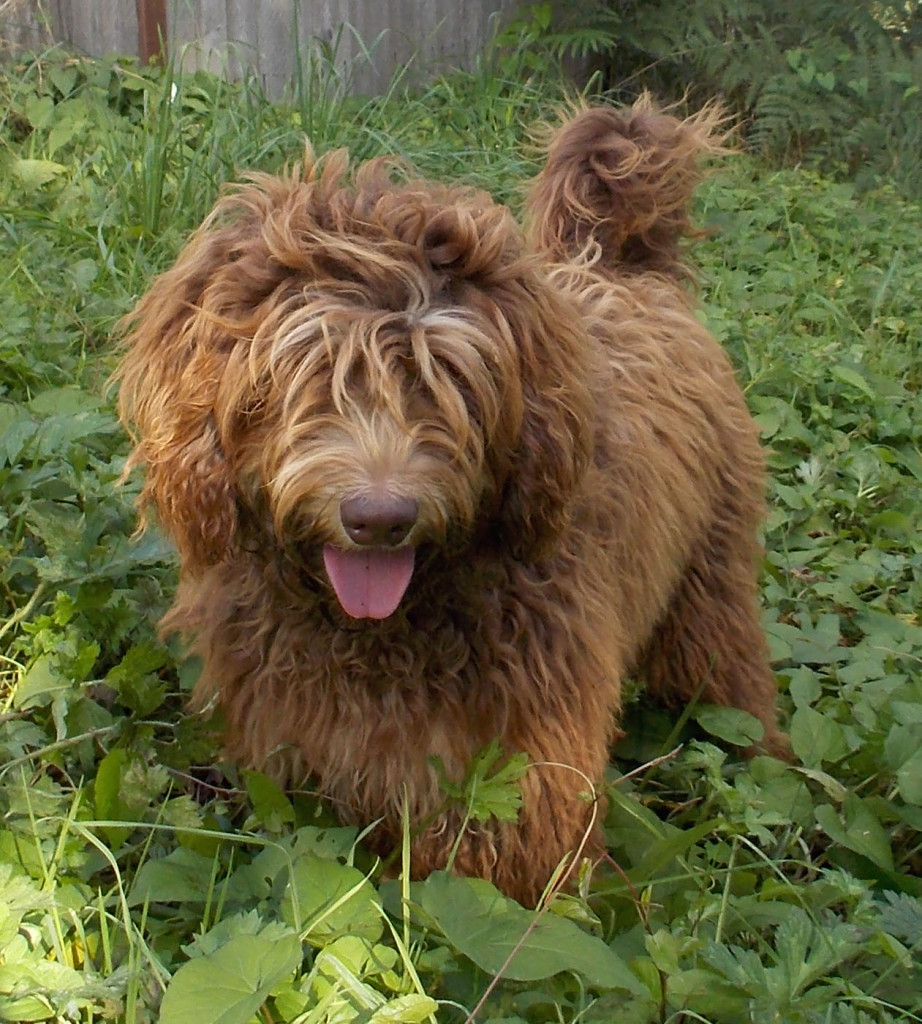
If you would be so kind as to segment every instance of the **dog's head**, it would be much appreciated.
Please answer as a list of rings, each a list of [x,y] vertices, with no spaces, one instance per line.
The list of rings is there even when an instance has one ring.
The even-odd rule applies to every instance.
[[[410,580],[418,546],[461,545],[487,534],[525,559],[541,555],[564,525],[592,444],[585,337],[570,305],[549,287],[509,213],[482,193],[403,180],[395,163],[378,160],[362,166],[350,183],[346,155],[340,151],[288,178],[257,176],[223,197],[171,269],[159,277],[125,322],[126,352],[120,372],[120,413],[138,436],[130,464],[148,465],[142,503],[152,504],[179,548],[185,573],[233,557],[243,543],[301,551],[324,567],[343,609],[353,616],[386,617],[397,607]]]

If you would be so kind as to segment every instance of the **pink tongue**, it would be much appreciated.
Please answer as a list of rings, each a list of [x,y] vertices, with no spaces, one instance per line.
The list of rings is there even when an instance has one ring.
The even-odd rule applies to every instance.
[[[414,568],[414,548],[408,546],[394,549],[376,548],[342,550],[331,545],[324,545],[323,558],[326,570],[343,610],[353,618],[385,619],[396,610],[409,584]]]

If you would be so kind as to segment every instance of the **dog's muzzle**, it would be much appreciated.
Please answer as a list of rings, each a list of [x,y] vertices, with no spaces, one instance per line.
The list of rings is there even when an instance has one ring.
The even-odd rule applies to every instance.
[[[340,506],[340,519],[346,534],[355,544],[365,547],[379,547],[390,548],[398,546],[406,539],[417,520],[419,512],[418,503],[412,498],[385,496],[368,496],[363,495],[343,500]]]
[[[323,558],[327,574],[342,608],[352,618],[386,619],[396,610],[406,591],[413,573],[415,557],[414,546],[405,543],[418,519],[419,510],[415,499],[388,495],[361,495],[343,500],[340,505],[340,519],[344,532],[356,547],[343,548],[328,544],[323,547]]]

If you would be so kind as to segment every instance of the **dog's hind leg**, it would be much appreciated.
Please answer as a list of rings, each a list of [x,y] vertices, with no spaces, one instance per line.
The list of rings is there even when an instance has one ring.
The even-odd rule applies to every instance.
[[[711,534],[710,542],[696,549],[672,596],[667,612],[654,631],[635,668],[653,696],[669,706],[689,702],[700,694],[701,701],[743,709],[758,718],[764,727],[764,737],[755,747],[784,757],[788,744],[776,721],[777,685],[769,664],[767,643],[761,627],[755,575],[756,546],[743,532],[724,521]]]

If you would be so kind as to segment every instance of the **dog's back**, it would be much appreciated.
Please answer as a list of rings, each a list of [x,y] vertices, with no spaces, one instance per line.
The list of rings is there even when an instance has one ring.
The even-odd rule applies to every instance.
[[[698,163],[700,156],[725,152],[726,133],[722,129],[723,117],[719,107],[711,104],[685,121],[660,111],[646,94],[629,109],[595,108],[581,110],[550,135],[545,166],[535,182],[528,200],[531,244],[554,260],[569,262],[589,247],[599,246],[602,265],[624,272],[651,271],[674,277],[690,276],[680,252],[680,239],[695,233],[688,213],[689,200],[704,174]]]

